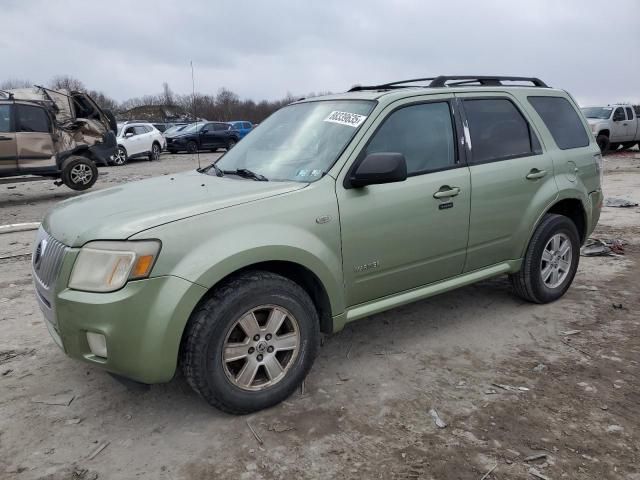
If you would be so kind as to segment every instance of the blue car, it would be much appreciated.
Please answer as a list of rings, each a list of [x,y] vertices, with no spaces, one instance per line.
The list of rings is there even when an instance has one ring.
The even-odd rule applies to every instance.
[[[242,138],[253,129],[253,126],[251,122],[245,121],[231,121],[229,122],[228,122],[233,128],[235,130],[239,133],[240,138]]]

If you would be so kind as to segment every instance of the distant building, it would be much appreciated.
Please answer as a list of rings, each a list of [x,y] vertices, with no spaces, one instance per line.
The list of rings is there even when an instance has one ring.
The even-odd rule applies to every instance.
[[[189,122],[194,119],[189,113],[179,107],[171,105],[143,105],[121,112],[117,115],[117,119],[122,121],[131,120],[139,120],[159,123],[170,122]]]

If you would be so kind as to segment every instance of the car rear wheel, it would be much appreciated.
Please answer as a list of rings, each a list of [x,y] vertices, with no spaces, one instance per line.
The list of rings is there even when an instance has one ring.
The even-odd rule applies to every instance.
[[[79,191],[87,190],[96,183],[98,175],[98,170],[94,162],[88,158],[80,156],[73,156],[66,159],[63,163],[61,177],[62,182],[68,187],[74,190]]]
[[[118,146],[115,154],[113,155],[112,160],[113,165],[118,166],[122,166],[126,164],[128,160],[127,151],[123,148],[125,147]]]
[[[621,144],[619,143],[615,143],[611,142],[609,146],[609,150],[610,152],[614,152],[617,151]]]
[[[605,154],[609,151],[610,145],[609,137],[605,135],[598,135],[596,139],[596,141],[600,149],[602,154]]]
[[[557,300],[566,292],[572,282],[578,267],[580,251],[580,241],[576,226],[568,217],[554,214],[546,214],[535,230],[528,247],[520,271],[510,276],[511,283],[517,295],[526,300],[535,303],[547,303]]]
[[[192,141],[189,141],[186,146],[187,152],[192,154],[197,153],[198,149],[196,142]]]
[[[149,155],[149,161],[156,161],[160,159],[161,148],[160,147],[157,143],[153,143],[151,151]]]
[[[190,385],[210,404],[229,413],[242,414],[270,407],[286,399],[304,379],[311,367],[319,348],[319,322],[317,312],[308,294],[299,285],[284,277],[265,271],[250,271],[237,276],[219,288],[193,312],[186,330],[181,353],[183,372]]]
[[[233,148],[236,144],[237,143],[235,139],[231,139],[227,141],[226,149],[227,151]]]

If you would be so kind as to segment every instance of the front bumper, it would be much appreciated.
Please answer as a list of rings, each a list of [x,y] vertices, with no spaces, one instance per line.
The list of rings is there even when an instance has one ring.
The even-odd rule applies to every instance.
[[[199,301],[206,292],[205,288],[175,276],[164,276],[130,282],[118,291],[109,293],[82,292],[65,288],[77,253],[78,249],[67,249],[55,286],[51,292],[43,294],[42,285],[36,277],[35,282],[37,299],[52,337],[68,356],[93,364],[113,373],[147,384],[167,382],[173,377],[176,369],[182,332],[191,313]],[[100,333],[105,336],[107,345],[107,358],[99,357],[92,354],[87,341],[86,332]]]

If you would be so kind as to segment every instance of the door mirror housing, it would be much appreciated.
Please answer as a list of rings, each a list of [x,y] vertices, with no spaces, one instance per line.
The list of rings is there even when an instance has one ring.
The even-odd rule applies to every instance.
[[[350,187],[355,188],[360,188],[369,185],[399,182],[406,180],[407,176],[407,169],[406,160],[403,154],[399,153],[385,152],[368,154],[351,174],[349,178]]]
[[[126,134],[125,132],[124,138],[130,138],[134,136],[134,133],[132,132],[127,132]]]

